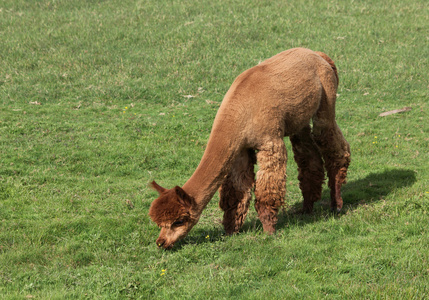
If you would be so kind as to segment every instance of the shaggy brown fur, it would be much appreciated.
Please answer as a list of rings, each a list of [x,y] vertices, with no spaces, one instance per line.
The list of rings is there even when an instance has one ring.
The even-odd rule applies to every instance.
[[[288,135],[291,141],[295,159],[298,165],[300,186],[304,199],[303,207],[305,212],[311,212],[315,201],[320,200],[325,169],[329,180],[328,184],[331,190],[331,209],[338,211],[342,208],[341,187],[345,180],[350,159],[350,148],[335,120],[335,104],[338,81],[338,74],[334,63],[326,54],[301,48],[295,48],[281,53],[244,72],[238,76],[225,96],[216,116],[208,144],[198,168],[182,188],[165,189],[153,182],[152,185],[161,195],[153,202],[149,212],[150,217],[162,228],[157,243],[158,247],[171,248],[176,241],[184,237],[197,222],[203,210],[218,188],[220,192],[220,208],[224,211],[223,224],[227,234],[237,233],[244,222],[250,204],[252,188],[255,188],[255,207],[265,232],[271,233],[275,231],[278,210],[284,204],[287,154],[283,138]],[[259,167],[255,181],[254,166],[257,160]]]

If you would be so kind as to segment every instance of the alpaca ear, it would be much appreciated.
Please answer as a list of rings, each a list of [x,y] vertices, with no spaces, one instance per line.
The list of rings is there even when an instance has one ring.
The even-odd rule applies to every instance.
[[[177,186],[174,188],[176,193],[177,194],[179,203],[183,205],[185,208],[189,209],[193,207],[195,203],[193,198],[188,195],[181,187]]]
[[[151,187],[157,191],[158,191],[159,194],[163,193],[166,189],[160,186],[154,181],[152,181],[152,183],[150,185]]]

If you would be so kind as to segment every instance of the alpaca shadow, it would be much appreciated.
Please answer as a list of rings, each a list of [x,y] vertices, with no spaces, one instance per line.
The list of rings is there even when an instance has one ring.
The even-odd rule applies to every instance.
[[[380,173],[371,173],[362,179],[349,182],[342,187],[342,196],[344,203],[343,209],[340,214],[335,214],[337,218],[344,214],[355,210],[361,205],[367,205],[382,200],[394,190],[410,186],[416,182],[416,176],[414,171],[403,169],[394,169],[392,170],[386,170]],[[304,223],[314,222],[326,218],[327,213],[332,214],[330,210],[330,194],[329,189],[325,186],[322,195],[322,200],[314,204],[313,214],[309,215],[302,214],[302,201],[283,211],[279,216],[279,221],[277,225],[278,229],[286,227],[291,220],[300,221]]]

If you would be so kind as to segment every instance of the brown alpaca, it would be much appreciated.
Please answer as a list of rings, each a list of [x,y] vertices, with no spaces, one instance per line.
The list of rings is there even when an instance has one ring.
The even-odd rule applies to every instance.
[[[326,54],[301,48],[297,48],[282,52],[239,75],[226,94],[216,116],[206,149],[199,165],[191,177],[182,188],[164,189],[152,181],[152,186],[159,192],[159,196],[151,205],[149,215],[162,230],[156,242],[158,246],[168,249],[177,241],[185,236],[198,221],[203,210],[219,188],[220,196],[220,208],[224,211],[223,224],[227,234],[237,233],[244,222],[250,204],[252,188],[255,188],[255,207],[265,232],[271,233],[275,231],[278,210],[284,204],[287,154],[283,138],[289,135],[292,145],[295,159],[298,165],[300,188],[304,197],[303,207],[305,212],[312,212],[313,203],[321,198],[322,185],[324,181],[324,168],[327,171],[331,193],[331,209],[338,211],[342,209],[341,187],[345,180],[350,159],[350,148],[335,120],[335,106],[338,78],[336,68],[333,62]],[[254,165],[257,161],[259,166],[255,181]]]

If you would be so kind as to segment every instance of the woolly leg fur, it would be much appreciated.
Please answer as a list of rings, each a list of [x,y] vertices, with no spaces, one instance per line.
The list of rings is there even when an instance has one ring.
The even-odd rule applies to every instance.
[[[255,175],[254,172],[254,165],[256,161],[254,150],[244,150],[234,163],[230,172],[221,186],[219,190],[220,198],[219,206],[224,212],[223,220],[222,222],[225,230],[228,235],[238,232],[245,220],[249,208],[251,197],[251,192],[254,186]]]
[[[298,133],[290,136],[292,147],[294,154],[294,158],[298,166],[298,172],[299,186],[302,192],[304,200],[303,205],[303,211],[306,213],[311,213],[313,209],[313,203],[321,199],[322,186],[324,181],[324,169],[321,154],[312,136],[310,126],[307,126]]]
[[[277,215],[279,208],[283,205],[286,192],[286,168],[287,154],[285,145],[283,139],[279,139],[272,142],[269,142],[262,146],[257,153],[257,158],[259,169],[257,173],[257,177],[255,191],[255,207],[258,213],[258,216],[263,226],[264,231],[270,233],[275,233],[275,226],[278,220]]]
[[[331,210],[333,211],[340,212],[343,206],[343,200],[341,194],[341,186],[346,183],[347,170],[350,163],[350,147],[348,143],[344,138],[336,122],[332,128],[324,128],[319,135],[315,135],[316,142],[321,150],[324,159],[328,177],[328,185],[330,189],[331,205]]]

